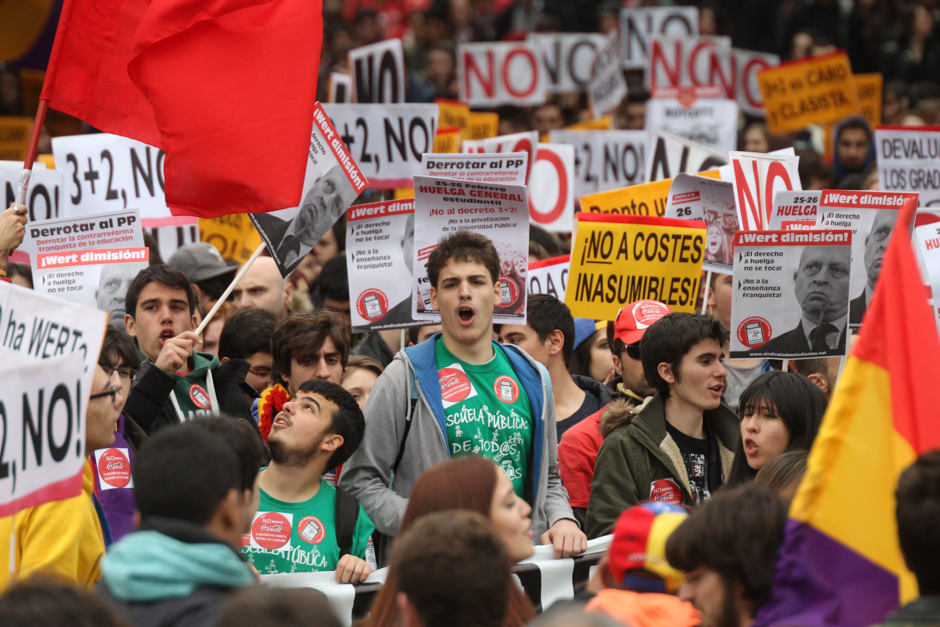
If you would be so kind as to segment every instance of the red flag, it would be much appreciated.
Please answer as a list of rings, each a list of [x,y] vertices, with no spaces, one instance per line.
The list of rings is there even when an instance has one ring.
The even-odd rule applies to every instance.
[[[312,126],[322,37],[322,7],[320,0],[101,0],[72,0],[60,26],[44,93],[50,96],[50,105],[80,117],[100,129],[148,142],[165,150],[165,195],[172,214],[211,217],[238,212],[265,212],[299,205]],[[82,30],[91,25],[91,38]]]

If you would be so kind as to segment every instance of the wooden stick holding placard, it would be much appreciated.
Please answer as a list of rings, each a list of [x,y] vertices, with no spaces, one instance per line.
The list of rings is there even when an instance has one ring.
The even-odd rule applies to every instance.
[[[196,329],[195,334],[200,335],[216,313],[221,307],[233,290],[263,251],[266,245],[263,241],[251,256],[239,270],[230,284],[216,302]]]
[[[24,161],[24,168],[19,180],[15,202],[16,206],[24,205],[26,200],[26,195],[33,165],[38,149],[38,145],[48,105],[48,99],[40,99],[33,125],[29,142],[26,157]]]
[[[707,301],[709,293],[709,289],[712,275],[712,271],[707,271],[706,278],[704,286],[703,299],[701,311],[701,315],[706,315],[707,307]]]

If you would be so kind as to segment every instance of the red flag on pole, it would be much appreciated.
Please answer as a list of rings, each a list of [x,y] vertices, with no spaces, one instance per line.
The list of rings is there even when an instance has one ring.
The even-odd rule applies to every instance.
[[[60,23],[43,93],[53,107],[80,118],[102,130],[144,141],[165,150],[165,195],[172,214],[211,217],[238,212],[265,212],[299,205],[311,133],[322,37],[322,6],[320,0],[68,0]]]

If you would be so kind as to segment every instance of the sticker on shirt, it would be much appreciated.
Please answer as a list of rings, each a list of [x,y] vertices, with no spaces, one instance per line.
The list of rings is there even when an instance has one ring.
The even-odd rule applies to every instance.
[[[501,375],[494,381],[494,393],[502,402],[509,404],[515,403],[519,397],[519,387],[517,382],[512,378],[506,375]]]
[[[100,484],[100,490],[106,490],[133,487],[129,457],[127,448],[111,448],[95,450],[96,463]]]
[[[650,501],[660,501],[669,502],[677,505],[681,505],[682,501],[681,491],[678,485],[674,479],[671,478],[667,479],[663,479],[652,481],[650,488]]]
[[[463,368],[459,363],[455,363],[438,371],[441,388],[442,401],[445,409],[462,402],[477,395],[476,391]]]
[[[293,515],[289,513],[269,512],[258,512],[251,527],[251,547],[277,551],[291,549],[291,542]]]
[[[302,539],[309,543],[315,545],[321,543],[325,537],[325,528],[322,522],[319,518],[312,516],[307,516],[301,519],[297,527],[298,533]]]
[[[189,394],[192,401],[195,406],[201,409],[209,409],[211,406],[211,401],[208,393],[204,387],[194,383],[190,386]]]

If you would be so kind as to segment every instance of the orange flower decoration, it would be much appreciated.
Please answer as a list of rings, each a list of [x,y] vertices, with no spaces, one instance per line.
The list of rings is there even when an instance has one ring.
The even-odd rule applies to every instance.
[[[259,429],[266,443],[272,426],[274,418],[282,409],[285,403],[291,400],[291,396],[287,389],[279,384],[277,384],[264,390],[261,395],[258,408],[259,418]]]

